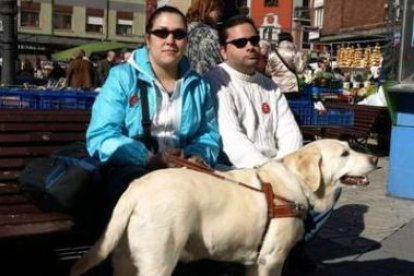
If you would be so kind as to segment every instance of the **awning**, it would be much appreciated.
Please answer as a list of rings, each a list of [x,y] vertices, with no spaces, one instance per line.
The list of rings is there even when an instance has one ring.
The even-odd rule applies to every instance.
[[[106,51],[119,49],[124,48],[130,48],[130,45],[125,44],[123,43],[107,41],[103,41],[105,42],[96,42],[84,44],[77,47],[72,48],[52,54],[52,59],[55,60],[59,60],[63,61],[65,60],[69,60],[73,58],[73,54],[76,49],[82,49],[84,50],[87,57],[91,57],[91,54],[98,53],[106,52]]]

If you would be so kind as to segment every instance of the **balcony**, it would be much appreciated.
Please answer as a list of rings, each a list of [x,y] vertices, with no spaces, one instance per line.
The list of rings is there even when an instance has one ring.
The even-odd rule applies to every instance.
[[[308,7],[296,7],[294,8],[293,21],[298,22],[310,22],[310,11]]]

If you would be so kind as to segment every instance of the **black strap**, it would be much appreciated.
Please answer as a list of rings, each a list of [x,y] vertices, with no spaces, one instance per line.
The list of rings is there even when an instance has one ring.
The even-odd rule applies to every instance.
[[[151,140],[151,125],[152,123],[150,119],[149,112],[149,108],[147,91],[147,87],[145,83],[139,79],[138,83],[140,91],[141,102],[142,110],[142,120],[141,120],[143,128],[144,138],[147,142],[147,140]]]

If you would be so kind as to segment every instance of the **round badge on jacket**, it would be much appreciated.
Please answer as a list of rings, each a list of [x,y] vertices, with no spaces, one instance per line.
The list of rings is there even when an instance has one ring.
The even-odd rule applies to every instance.
[[[262,111],[265,115],[266,114],[270,113],[271,110],[269,104],[267,103],[262,103]]]
[[[139,97],[136,95],[134,95],[129,98],[129,103],[130,107],[131,107],[135,106],[138,102],[139,101]]]

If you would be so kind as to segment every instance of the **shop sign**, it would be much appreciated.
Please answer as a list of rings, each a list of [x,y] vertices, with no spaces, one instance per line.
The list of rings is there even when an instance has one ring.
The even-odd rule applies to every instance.
[[[18,49],[21,50],[25,50],[42,51],[46,51],[46,47],[44,46],[33,45],[23,44],[18,44]]]

